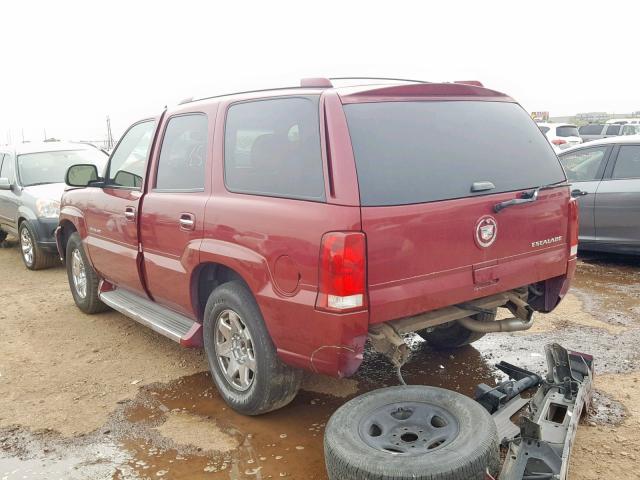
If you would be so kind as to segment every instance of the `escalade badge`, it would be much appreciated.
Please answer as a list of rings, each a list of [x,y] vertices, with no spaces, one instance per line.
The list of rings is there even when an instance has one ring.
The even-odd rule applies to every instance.
[[[475,238],[476,242],[479,247],[486,248],[493,244],[496,239],[498,227],[495,219],[490,216],[485,216],[480,218],[476,225]]]

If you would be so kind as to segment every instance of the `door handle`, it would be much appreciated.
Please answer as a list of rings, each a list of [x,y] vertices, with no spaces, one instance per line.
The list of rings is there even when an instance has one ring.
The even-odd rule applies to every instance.
[[[577,198],[579,197],[588,195],[588,193],[589,192],[578,189],[575,189],[571,191],[571,195],[573,198]]]
[[[131,221],[135,220],[136,214],[136,210],[134,207],[128,206],[125,209],[124,214],[126,219],[130,221]]]
[[[194,230],[195,228],[195,217],[193,214],[187,213],[182,213],[179,218],[180,228],[184,230]]]

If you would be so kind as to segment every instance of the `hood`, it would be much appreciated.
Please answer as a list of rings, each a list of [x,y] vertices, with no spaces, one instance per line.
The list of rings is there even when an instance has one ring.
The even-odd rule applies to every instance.
[[[51,183],[53,184],[36,185],[32,186],[24,187],[24,191],[33,197],[36,198],[50,199],[60,201],[61,197],[64,192],[66,187],[66,183]]]

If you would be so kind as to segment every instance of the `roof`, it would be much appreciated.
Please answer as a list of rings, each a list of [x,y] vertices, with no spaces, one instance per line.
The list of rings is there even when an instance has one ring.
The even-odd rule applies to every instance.
[[[604,145],[617,144],[640,144],[640,135],[624,135],[622,136],[618,136],[606,138],[598,140],[589,141],[570,148],[568,148],[562,151],[563,154],[570,151],[576,150],[580,148],[596,146]]]
[[[79,150],[94,149],[98,148],[90,144],[77,142],[69,142],[58,141],[54,142],[30,142],[14,144],[15,145],[0,146],[0,150],[13,152],[17,155],[33,153],[69,150]]]
[[[332,80],[353,80],[353,84],[346,86],[337,86],[332,83],[331,79],[323,78],[302,79],[300,87],[289,87],[240,92],[183,101],[179,105],[206,102],[214,100],[251,99],[278,96],[319,94],[329,90],[336,92],[344,102],[374,100],[378,98],[394,98],[398,99],[415,98],[464,98],[471,97],[504,101],[514,101],[503,93],[483,87],[479,81],[466,81],[435,83],[411,80],[380,78],[352,78],[346,77]]]

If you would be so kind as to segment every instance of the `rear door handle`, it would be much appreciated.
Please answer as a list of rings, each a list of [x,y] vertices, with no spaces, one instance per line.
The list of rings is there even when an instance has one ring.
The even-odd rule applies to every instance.
[[[135,220],[136,216],[136,211],[135,207],[127,206],[124,213],[126,219],[130,221],[131,221]]]
[[[195,228],[195,217],[193,214],[189,213],[181,213],[179,218],[180,228],[184,230],[194,230]]]

